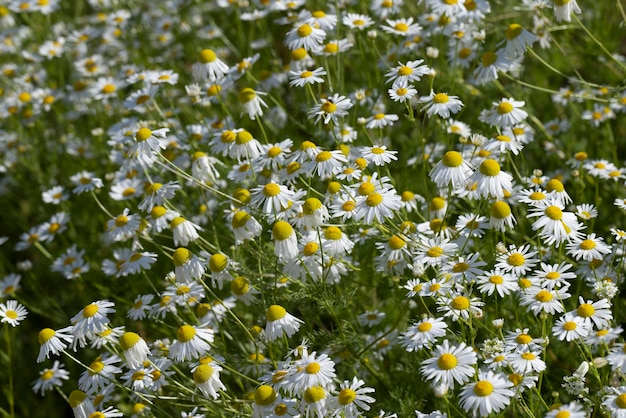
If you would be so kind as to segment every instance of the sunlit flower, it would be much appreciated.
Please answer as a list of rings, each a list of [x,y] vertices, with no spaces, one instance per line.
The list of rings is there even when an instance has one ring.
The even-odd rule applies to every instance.
[[[440,384],[444,385],[450,389],[453,389],[455,383],[462,384],[466,383],[475,373],[474,365],[477,363],[477,355],[472,349],[462,342],[457,346],[449,344],[447,339],[441,345],[437,345],[431,353],[431,358],[424,360],[420,369],[425,378],[435,384]]]
[[[467,412],[471,412],[475,416],[485,417],[493,413],[498,413],[507,407],[511,398],[516,394],[512,389],[513,385],[506,377],[491,371],[481,371],[478,372],[478,381],[464,386],[459,395],[460,406]]]

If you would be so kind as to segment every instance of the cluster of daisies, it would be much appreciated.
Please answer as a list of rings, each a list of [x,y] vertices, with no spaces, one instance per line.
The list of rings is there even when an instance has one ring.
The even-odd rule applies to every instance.
[[[425,410],[410,411],[420,417],[477,416],[529,413],[528,400],[542,399],[535,416],[581,418],[597,411],[626,416],[626,349],[622,336],[619,294],[623,278],[625,232],[617,225],[600,225],[615,212],[626,212],[625,167],[564,146],[558,138],[571,130],[569,106],[591,130],[626,114],[626,92],[622,89],[578,84],[549,91],[556,118],[544,121],[522,89],[508,94],[501,79],[523,78],[528,55],[542,61],[535,48],[552,49],[554,24],[580,22],[577,1],[522,1],[512,22],[497,28],[488,0],[426,0],[416,5],[400,0],[342,1],[323,10],[308,8],[305,1],[206,2],[171,0],[160,6],[133,0],[127,9],[113,1],[88,1],[84,6],[92,13],[67,23],[60,1],[16,1],[0,7],[0,52],[20,58],[0,66],[6,80],[0,105],[0,193],[23,190],[22,181],[39,181],[32,202],[44,215],[13,236],[0,237],[0,245],[23,260],[0,280],[0,319],[8,331],[29,322],[29,298],[18,298],[40,268],[56,282],[67,321],[45,323],[37,335],[36,363],[48,363],[31,386],[39,396],[62,391],[77,418],[175,416],[332,417],[396,417],[397,394],[423,387],[413,400]],[[539,166],[537,140],[561,164],[556,171]],[[543,381],[549,379],[562,392],[546,395]],[[77,308],[67,294],[92,298]],[[459,79],[471,89],[448,94]],[[106,298],[96,294],[100,285],[112,288]],[[624,57],[611,56],[618,72]],[[226,18],[237,27],[219,27]]]

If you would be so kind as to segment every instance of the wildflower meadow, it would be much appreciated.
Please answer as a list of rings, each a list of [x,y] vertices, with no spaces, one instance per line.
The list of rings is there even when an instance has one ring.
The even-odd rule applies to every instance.
[[[241,417],[530,417],[543,418],[626,417],[626,283],[626,10],[621,0],[200,0],[0,0],[0,417],[165,417],[198,418]]]

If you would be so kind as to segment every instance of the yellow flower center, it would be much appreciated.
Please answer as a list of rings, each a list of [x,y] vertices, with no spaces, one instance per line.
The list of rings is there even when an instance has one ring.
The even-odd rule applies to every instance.
[[[449,96],[445,93],[436,93],[433,98],[433,102],[437,104],[444,104],[448,102],[449,100]]]
[[[368,195],[367,194],[366,202],[365,200],[366,205],[372,207],[377,206],[382,203],[383,199],[382,195],[378,193],[375,192]]]
[[[190,251],[186,249],[181,247],[176,249],[173,254],[173,262],[175,266],[179,267],[183,265],[188,262],[191,258],[191,253]]]
[[[341,230],[337,227],[332,226],[325,229],[324,236],[325,238],[331,240],[340,240],[343,234]]]
[[[113,94],[116,90],[116,89],[115,85],[111,84],[106,84],[102,87],[101,92],[104,94]]]
[[[549,291],[545,290],[541,290],[536,294],[535,299],[538,301],[544,303],[551,301],[553,298],[553,296]]]
[[[537,191],[530,194],[529,197],[532,200],[538,201],[543,200],[547,197],[546,196],[543,192]]]
[[[402,248],[406,245],[406,242],[401,238],[396,235],[394,235],[388,240],[388,244],[391,249],[394,250],[398,250]]]
[[[279,221],[274,224],[272,230],[273,236],[275,240],[279,241],[283,241],[289,238],[293,233],[293,228],[288,222],[284,221]]]
[[[545,209],[544,213],[545,213],[547,217],[553,220],[560,220],[563,218],[563,214],[561,209],[559,207],[555,206],[550,206]]]
[[[397,70],[397,74],[400,76],[407,76],[411,74],[412,74],[413,70],[411,67],[404,65]]]
[[[451,307],[456,310],[467,310],[470,306],[470,300],[466,297],[462,296],[458,296],[454,298],[453,299],[451,303]]]
[[[587,303],[582,303],[577,309],[577,315],[584,318],[588,318],[594,315],[595,311],[595,309],[592,305]]]
[[[493,52],[487,52],[482,55],[482,60],[481,58],[482,64],[485,68],[486,67],[493,65],[497,60],[497,55]]]
[[[427,332],[433,328],[432,323],[428,322],[424,322],[424,323],[419,324],[417,328],[419,332]]]
[[[528,344],[532,341],[532,337],[530,335],[526,334],[521,334],[517,336],[515,340],[517,344],[527,345]]]
[[[302,38],[309,36],[313,31],[313,29],[310,25],[306,24],[302,24],[297,30],[297,35]]]
[[[556,280],[560,278],[561,277],[560,273],[556,272],[550,272],[546,274],[546,279],[549,280]]]
[[[321,110],[326,113],[332,113],[336,111],[337,107],[333,102],[329,101],[325,101],[321,106]]]
[[[357,395],[355,391],[349,388],[348,388],[341,390],[338,396],[338,402],[342,405],[346,405],[351,404],[355,400]]]
[[[235,295],[242,296],[248,293],[250,288],[249,283],[249,281],[245,278],[241,276],[240,276],[232,280],[231,283],[231,290]]]
[[[497,176],[500,172],[500,167],[499,163],[495,160],[491,159],[485,159],[481,164],[479,169],[482,174],[486,176]]]
[[[450,370],[456,367],[457,363],[457,359],[453,354],[447,353],[443,353],[438,359],[437,363],[439,368],[443,370]]]
[[[444,250],[440,247],[439,246],[435,246],[431,248],[426,252],[427,257],[436,258],[440,257],[444,254]]]
[[[84,318],[88,318],[92,317],[96,315],[99,309],[98,305],[94,303],[91,304],[86,306],[83,310],[82,315]]]
[[[561,181],[557,179],[550,179],[546,184],[546,190],[549,192],[556,191],[554,192],[560,193],[564,191],[565,190],[563,185]]]
[[[225,255],[217,253],[217,254],[212,255],[209,260],[209,267],[211,271],[216,273],[219,272],[223,271],[226,267],[228,263],[228,259]]]
[[[302,253],[306,256],[311,256],[315,254],[318,250],[319,249],[319,245],[317,243],[313,242],[308,242],[303,248]]]
[[[503,201],[497,201],[492,205],[491,212],[492,217],[498,219],[504,219],[511,215],[511,209],[509,205],[505,202]]]
[[[493,391],[494,389],[493,384],[486,380],[482,380],[478,382],[477,382],[473,390],[474,394],[481,397],[489,396]]]
[[[594,240],[590,239],[584,239],[579,245],[579,247],[583,250],[590,250],[596,247],[596,244]]]
[[[504,101],[504,102],[499,103],[497,107],[497,113],[501,115],[510,113],[513,109],[513,105],[509,102]]]
[[[522,353],[521,357],[526,360],[530,361],[535,359],[536,357],[533,353],[529,352],[525,352],[523,353]]]
[[[303,398],[306,403],[315,403],[325,398],[326,397],[326,393],[324,389],[320,386],[315,386],[305,390]]]
[[[494,276],[490,276],[489,281],[494,284],[501,284],[504,282],[504,278],[502,276],[498,275],[492,275]]]
[[[268,406],[272,404],[276,400],[277,394],[271,386],[267,385],[261,385],[255,390],[254,399],[255,403],[262,406]]]
[[[516,38],[521,34],[523,29],[521,25],[515,23],[509,25],[506,31],[506,35],[507,39],[512,40]]]
[[[406,32],[409,30],[409,26],[405,23],[403,22],[399,22],[395,24],[394,29],[400,32]]]
[[[152,137],[152,132],[150,129],[143,127],[138,130],[135,136],[135,138],[137,142],[141,142],[147,140],[151,135]]]
[[[209,63],[213,62],[217,59],[217,55],[216,54],[213,50],[209,49],[204,49],[200,52],[199,57],[199,61],[202,63]]]
[[[271,322],[284,318],[286,316],[287,312],[282,306],[276,305],[271,305],[267,311],[266,316],[267,320]]]
[[[132,347],[141,340],[141,338],[137,333],[131,332],[125,332],[120,339],[120,345],[124,351],[127,350]]]
[[[507,263],[512,266],[518,267],[524,265],[525,261],[525,259],[523,255],[519,253],[514,253],[510,255],[509,255],[507,259]]]
[[[312,362],[305,367],[305,370],[307,374],[317,374],[321,369],[321,368],[320,364],[316,362]]]
[[[208,381],[212,377],[214,370],[211,366],[206,364],[202,364],[196,368],[193,374],[193,379],[196,384],[202,384]]]
[[[249,88],[243,88],[239,93],[239,103],[244,104],[248,103],[254,99],[257,95],[255,91],[253,89]]]
[[[431,201],[429,205],[429,209],[433,211],[441,210],[445,207],[446,203],[445,199],[440,197],[436,197],[431,200]]]
[[[38,337],[38,341],[41,346],[55,336],[56,333],[57,332],[50,328],[44,328],[39,332]]]
[[[272,197],[278,195],[280,192],[280,186],[274,183],[269,183],[264,186],[263,190],[263,194],[267,197]]]
[[[183,343],[191,340],[195,337],[196,333],[196,331],[194,327],[189,325],[183,325],[178,329],[177,334],[177,340]]]
[[[568,321],[563,324],[563,329],[567,331],[571,331],[576,329],[577,327],[577,323],[573,321]]]

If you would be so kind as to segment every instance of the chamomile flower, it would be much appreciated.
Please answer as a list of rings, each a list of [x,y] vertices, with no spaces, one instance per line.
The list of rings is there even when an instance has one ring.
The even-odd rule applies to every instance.
[[[512,244],[506,252],[497,256],[497,262],[495,267],[501,269],[506,272],[510,272],[520,278],[532,270],[539,260],[535,256],[539,253],[536,251],[530,251],[531,246],[527,244],[520,247],[516,247]]]
[[[121,360],[117,355],[109,355],[97,356],[89,365],[87,370],[82,373],[78,381],[78,385],[79,389],[88,394],[94,395],[103,390],[114,380],[116,375],[122,372],[122,369],[116,366]]]
[[[157,155],[163,150],[167,148],[167,133],[169,132],[169,128],[163,128],[152,130],[146,127],[141,127],[136,132],[134,136],[135,141],[130,146],[127,152],[128,159],[135,160],[144,166],[151,166],[156,159]]]
[[[375,24],[371,17],[362,14],[350,13],[346,13],[342,19],[342,23],[350,29],[355,29],[361,31]]]
[[[515,372],[523,375],[530,373],[540,373],[546,369],[546,363],[541,359],[539,351],[525,351],[523,352],[516,352],[510,353],[507,357],[510,366]]]
[[[512,180],[512,175],[501,170],[500,165],[495,159],[487,158],[481,162],[479,169],[468,178],[467,184],[471,184],[476,183],[476,192],[480,197],[501,199],[505,197],[505,193],[512,193],[513,189]]]
[[[315,174],[322,178],[328,177],[340,173],[343,169],[344,165],[348,163],[347,157],[339,150],[328,151],[326,150],[322,150],[315,155],[314,159],[306,164],[305,171]]]
[[[287,262],[298,256],[298,252],[297,237],[293,228],[288,222],[280,220],[275,223],[272,228],[272,235],[274,239],[275,251],[275,255],[283,262]]]
[[[168,356],[175,361],[180,362],[198,359],[207,352],[210,351],[211,345],[214,339],[214,331],[209,328],[205,328],[188,325],[184,325],[178,328],[175,340],[170,347]]]
[[[442,158],[431,170],[429,175],[434,183],[440,188],[444,188],[450,186],[454,188],[464,185],[473,172],[473,167],[468,162],[464,160],[462,154],[456,151],[447,151]]]
[[[569,313],[574,315],[578,318],[582,319],[586,325],[590,327],[594,326],[598,329],[603,329],[608,327],[613,318],[611,303],[606,299],[601,299],[594,302],[590,300],[585,301],[583,297],[579,295],[579,305],[577,309]]]
[[[319,67],[311,71],[309,70],[289,71],[290,86],[303,87],[307,84],[311,84],[324,83],[324,79],[321,77],[327,74],[323,67]]]
[[[140,320],[146,317],[147,312],[150,310],[150,303],[155,296],[149,294],[147,295],[139,295],[135,298],[132,306],[127,313],[127,317],[132,320]]]
[[[319,355],[315,352],[309,353],[303,352],[301,358],[295,362],[296,370],[295,374],[289,378],[293,381],[293,391],[296,393],[301,393],[308,388],[315,387],[330,387],[336,375],[335,370],[335,363],[329,358],[327,354],[321,354]]]
[[[482,275],[477,277],[476,283],[478,284],[478,290],[482,293],[486,293],[489,297],[496,291],[500,297],[508,295],[518,289],[517,277],[509,273],[507,273],[497,268]]]
[[[490,217],[489,226],[495,230],[503,232],[508,228],[513,228],[516,221],[513,215],[509,204],[502,200],[498,200],[491,205]]]
[[[64,365],[58,361],[55,360],[52,366],[39,372],[39,378],[32,383],[33,385],[32,389],[37,394],[38,390],[43,397],[46,392],[53,390],[55,387],[59,387],[63,385],[63,380],[68,380],[70,375],[68,371],[64,369]]]
[[[220,379],[219,373],[223,368],[215,363],[210,364],[202,364],[197,367],[193,373],[193,379],[196,386],[205,397],[209,398],[216,399],[220,396],[219,391],[225,391],[226,389]]]
[[[406,37],[418,34],[422,31],[422,27],[418,23],[414,23],[414,19],[411,17],[408,18],[390,19],[385,20],[387,24],[380,27],[386,32],[393,35],[405,36]]]
[[[532,208],[527,216],[529,217],[539,217],[532,225],[534,231],[541,229],[540,236],[547,245],[553,245],[558,246],[565,241],[569,242],[578,238],[579,231],[583,226],[578,222],[575,214],[570,212],[564,211],[565,208],[561,201],[554,198],[549,198],[535,205],[537,206]]]
[[[406,101],[410,102],[412,98],[416,96],[418,92],[415,88],[409,85],[404,86],[400,85],[393,84],[392,88],[388,89],[388,93],[390,97],[393,101],[401,103],[405,103]]]
[[[619,387],[605,387],[606,393],[602,399],[602,404],[610,413],[610,414],[616,418],[621,418],[626,417],[626,386],[621,386]]]
[[[477,363],[477,356],[473,349],[462,342],[456,346],[449,343],[447,339],[441,344],[436,346],[431,353],[431,358],[424,360],[420,369],[422,374],[426,379],[434,384],[440,384],[450,389],[454,388],[455,383],[462,384],[466,383],[475,373],[474,365]]]
[[[420,102],[427,104],[423,108],[429,116],[437,115],[442,118],[446,119],[450,118],[451,115],[459,112],[463,106],[462,101],[456,96],[451,96],[446,93],[436,93],[432,90],[429,96],[420,98]]]
[[[394,114],[377,113],[372,116],[366,119],[366,128],[371,129],[380,129],[387,126],[392,126],[394,122],[398,121],[398,116]]]
[[[315,105],[308,113],[308,118],[315,118],[316,123],[323,119],[323,124],[330,124],[328,123],[338,124],[338,118],[348,115],[348,111],[353,105],[350,99],[336,93],[333,96],[321,99],[321,103]]]
[[[367,394],[375,392],[374,388],[364,387],[365,383],[363,380],[354,377],[352,381],[344,380],[340,385],[339,391],[336,395],[336,400],[339,407],[335,410],[337,414],[342,414],[347,418],[357,418],[361,416],[361,411],[369,411],[370,407],[369,404],[375,402],[375,399]]]
[[[273,341],[280,338],[284,335],[288,338],[296,333],[304,322],[301,320],[290,314],[280,305],[273,305],[268,308],[266,315],[267,321],[265,329],[265,336],[268,341]]]
[[[172,258],[175,269],[175,274],[177,282],[186,283],[200,279],[206,270],[206,268],[197,256],[187,249],[179,246],[172,254]]]
[[[251,120],[255,120],[257,116],[262,116],[263,112],[262,107],[268,107],[261,97],[261,96],[266,95],[266,93],[254,90],[250,88],[245,88],[240,91],[238,96],[239,102],[242,106],[242,116],[245,112]]]
[[[498,71],[508,71],[512,65],[512,62],[505,55],[503,49],[495,52],[491,51],[487,51],[482,54],[480,62],[474,70],[470,79],[472,83],[482,85],[494,80],[498,79]]]
[[[513,58],[518,57],[523,55],[527,47],[532,45],[537,38],[537,36],[529,32],[520,25],[516,23],[512,23],[507,28],[505,33],[506,37],[506,41],[504,50],[507,57]]]
[[[106,329],[111,320],[106,316],[115,312],[114,303],[107,300],[99,300],[88,305],[70,319],[72,326],[71,332],[74,337],[73,348],[78,344],[83,348],[86,343],[86,338],[92,338],[94,334],[100,333]]]
[[[528,311],[538,316],[541,312],[545,312],[549,314],[560,313],[564,312],[563,300],[568,298],[572,295],[567,292],[567,287],[556,289],[551,289],[541,288],[537,286],[533,286],[525,291],[521,298],[520,303],[521,306],[525,306]]]
[[[120,339],[120,345],[124,353],[127,365],[129,369],[133,369],[141,367],[146,360],[147,362],[150,351],[144,339],[136,333],[132,332],[125,332]]]
[[[559,264],[555,264],[551,265],[541,262],[540,267],[541,271],[536,271],[533,278],[538,280],[540,286],[550,289],[570,286],[568,281],[577,278],[576,274],[572,272],[567,271],[573,267],[570,263],[562,262]]]
[[[82,171],[75,174],[70,177],[70,181],[76,186],[71,190],[75,194],[79,194],[92,191],[99,188],[103,187],[103,183],[101,179],[97,177],[95,177],[93,173],[86,171]]]
[[[602,259],[603,255],[610,254],[612,251],[610,246],[604,243],[603,237],[596,237],[595,232],[586,236],[585,239],[579,239],[566,245],[567,253],[573,257],[578,261],[579,260],[591,261],[595,259]]]
[[[326,37],[326,32],[322,29],[313,24],[305,23],[296,24],[293,29],[286,34],[286,41],[287,47],[291,50],[295,50],[299,48],[303,48],[307,51],[312,52],[318,51],[320,49],[323,42]]]
[[[460,294],[451,294],[448,292],[449,296],[446,296],[437,301],[438,306],[437,309],[438,312],[444,312],[444,317],[451,317],[453,321],[457,321],[460,319],[468,320],[472,316],[477,316],[482,315],[482,311],[481,306],[486,305],[479,298]]]
[[[588,336],[591,330],[590,328],[581,317],[578,317],[568,312],[557,320],[552,328],[552,334],[560,341],[564,340],[568,342],[578,339],[583,339]]]
[[[38,335],[38,341],[40,345],[39,354],[37,358],[37,363],[43,362],[46,359],[50,358],[50,354],[57,355],[66,349],[73,342],[74,338],[73,334],[71,332],[73,327],[69,327],[63,328],[56,331],[50,328],[45,328],[40,331]]]
[[[235,244],[237,245],[249,240],[253,240],[262,233],[263,229],[260,223],[246,211],[242,210],[237,210],[233,216],[231,222],[232,227],[235,238]]]
[[[459,395],[459,401],[461,408],[475,416],[485,417],[493,413],[498,413],[507,407],[511,398],[515,395],[515,391],[511,390],[514,384],[506,378],[507,377],[492,371],[484,371],[482,370],[478,372],[478,381],[464,386]]]
[[[419,59],[412,61],[408,61],[404,64],[398,61],[398,66],[394,67],[384,75],[387,77],[387,83],[393,82],[393,88],[397,95],[397,88],[403,87],[403,88],[408,89],[409,84],[420,80],[424,75],[428,75],[431,70],[428,66],[422,65],[424,61]],[[403,96],[407,95],[408,91],[404,92]]]
[[[198,62],[194,63],[192,69],[192,73],[195,79],[200,80],[207,79],[212,82],[222,78],[228,72],[229,68],[217,55],[216,51],[209,49],[203,49],[199,54]]]
[[[493,108],[480,115],[480,120],[493,126],[503,128],[512,126],[520,123],[528,117],[528,113],[520,108],[525,105],[525,101],[517,101],[512,98],[504,98],[499,102],[492,102]]]
[[[437,318],[427,317],[409,327],[406,332],[401,333],[401,345],[409,352],[418,351],[425,347],[430,347],[437,339],[446,336],[448,326],[443,318]]]
[[[358,196],[356,202],[356,211],[354,218],[358,220],[362,220],[367,224],[371,224],[374,220],[377,222],[384,222],[384,220],[395,216],[394,212],[399,210],[402,206],[401,197],[396,194],[395,190],[389,189],[382,189],[384,190],[375,191],[365,196]]]
[[[28,312],[26,308],[15,300],[9,300],[4,303],[0,303],[0,323],[7,323],[13,327],[18,326],[21,321],[25,319],[28,314]]]

